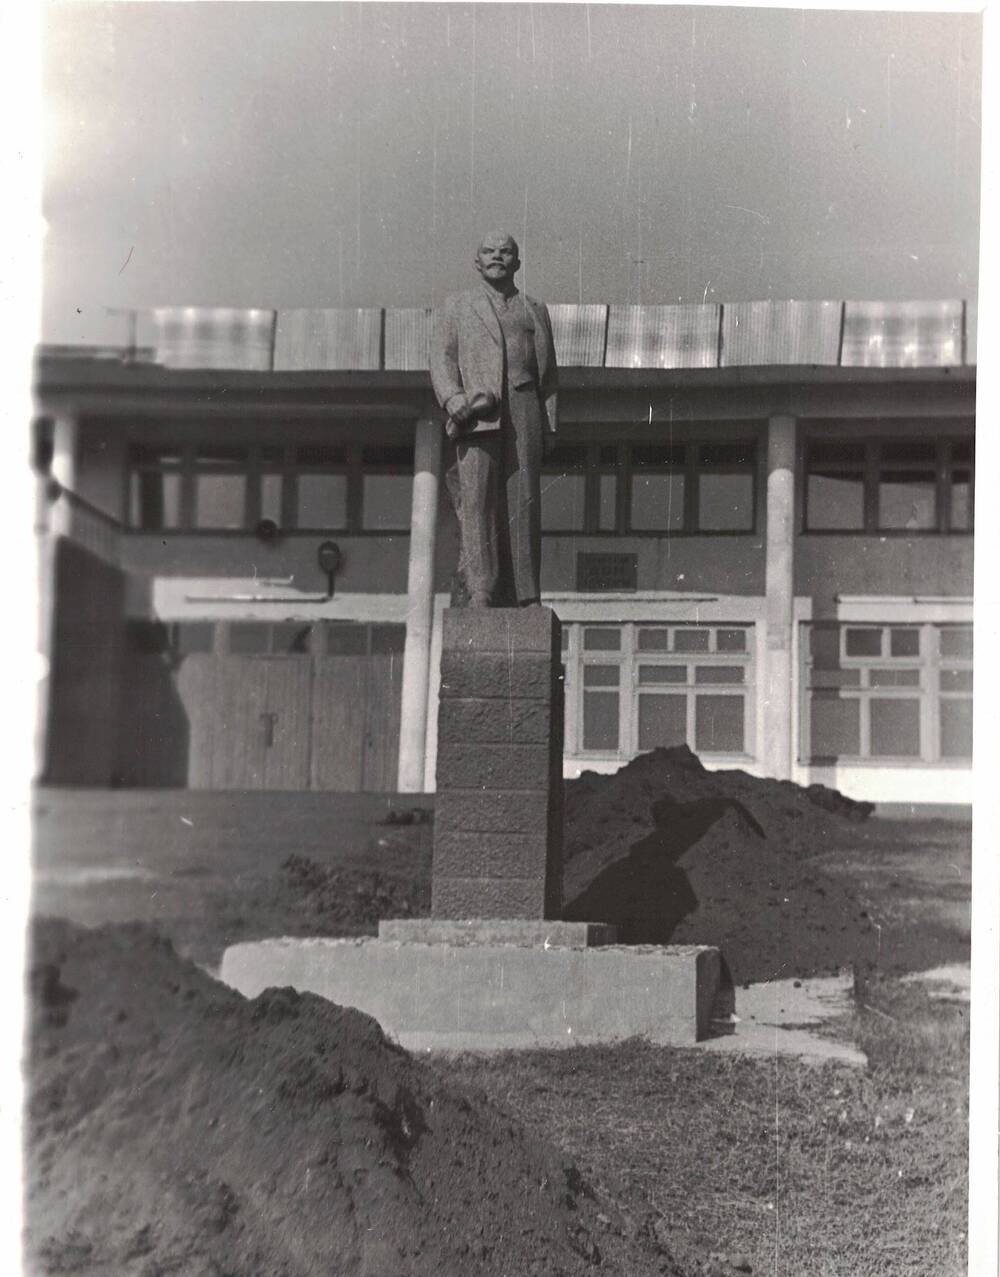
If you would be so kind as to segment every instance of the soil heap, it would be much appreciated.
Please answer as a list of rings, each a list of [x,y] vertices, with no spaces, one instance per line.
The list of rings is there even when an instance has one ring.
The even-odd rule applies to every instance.
[[[618,923],[622,940],[629,943],[700,943],[720,946],[736,982],[751,982],[830,972],[850,963],[872,964],[879,958],[879,934],[866,912],[848,887],[807,863],[809,854],[846,835],[872,812],[872,805],[855,802],[828,788],[755,778],[740,770],[708,771],[686,746],[644,753],[612,776],[587,773],[566,784],[564,918]]]
[[[683,1274],[653,1237],[587,1189],[573,1165],[475,1093],[448,1086],[386,1037],[371,1017],[289,989],[270,989],[250,1002],[175,955],[170,943],[139,923],[86,930],[55,919],[35,925],[31,966],[28,1140],[26,1172],[29,1272],[128,1277],[333,1277],[447,1277],[451,1274],[578,1276],[603,1260],[607,1272]]]

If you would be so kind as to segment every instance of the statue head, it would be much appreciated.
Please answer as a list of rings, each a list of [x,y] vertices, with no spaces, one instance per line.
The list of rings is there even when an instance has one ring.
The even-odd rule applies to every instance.
[[[475,268],[487,283],[496,288],[502,288],[513,283],[514,276],[520,267],[519,250],[516,240],[506,232],[494,231],[483,236],[474,258]]]

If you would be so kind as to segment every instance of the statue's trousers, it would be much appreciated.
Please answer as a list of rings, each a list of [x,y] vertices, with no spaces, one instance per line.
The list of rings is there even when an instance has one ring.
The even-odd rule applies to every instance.
[[[544,408],[535,385],[519,388],[508,386],[505,392],[500,430],[476,435],[456,443],[456,461],[445,476],[460,524],[462,551],[459,567],[469,594],[486,593],[496,605],[515,605],[539,600],[540,536],[540,475],[543,451]]]

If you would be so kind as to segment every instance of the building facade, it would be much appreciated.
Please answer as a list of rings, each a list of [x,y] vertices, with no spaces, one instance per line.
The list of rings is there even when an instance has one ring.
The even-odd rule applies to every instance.
[[[686,742],[706,765],[829,785],[884,804],[971,802],[975,367],[962,303],[812,303],[671,307],[552,306],[560,370],[560,439],[543,476],[542,596],[563,621],[567,774],[614,769],[646,749]],[[427,311],[182,311],[136,316],[129,346],[112,352],[41,350],[37,376],[41,600],[49,666],[39,772],[48,783],[238,789],[433,791],[441,616],[449,600],[458,536],[442,477],[450,461],[426,372]]]

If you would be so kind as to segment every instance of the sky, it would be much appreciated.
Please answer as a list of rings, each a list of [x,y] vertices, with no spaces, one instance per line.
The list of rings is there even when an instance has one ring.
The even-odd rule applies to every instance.
[[[549,302],[663,303],[768,299],[975,299],[978,262],[981,19],[974,14],[555,4],[54,3],[45,9],[43,54],[44,260],[42,340],[97,343],[123,336],[121,322],[106,309],[163,305],[305,307],[432,305],[475,280],[470,258],[483,231],[507,228],[522,243],[522,288]]]

